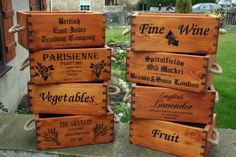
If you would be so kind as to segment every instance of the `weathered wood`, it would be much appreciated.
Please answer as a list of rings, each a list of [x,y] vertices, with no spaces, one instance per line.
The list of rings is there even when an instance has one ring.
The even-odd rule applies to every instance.
[[[210,15],[186,14],[155,14],[143,13],[139,13],[132,16],[131,39],[131,49],[135,51],[153,51],[174,52],[183,53],[206,54],[216,54],[217,50],[218,37],[219,31],[219,26],[220,22],[218,17]]]
[[[213,125],[194,124],[196,125],[186,123],[182,124],[164,121],[156,120],[132,119],[131,123],[130,132],[130,143],[134,144],[161,151],[179,156],[185,156],[198,157],[202,156],[206,157],[210,149],[211,145],[208,141],[212,133],[216,118],[214,115]]]
[[[94,47],[103,47],[105,43],[105,18],[104,14],[92,12],[44,12],[34,11],[30,12],[26,11],[19,11],[17,13],[18,25],[27,27],[25,31],[19,33],[19,43],[24,47],[32,52],[44,49],[50,49],[71,48]]]
[[[134,83],[138,83],[150,85],[159,86],[189,91],[200,92],[205,92],[208,88],[212,82],[213,74],[209,72],[209,68],[213,67],[213,62],[215,58],[215,55],[200,55],[202,56],[193,55],[169,53],[157,52],[152,52],[138,53],[131,51],[127,51],[127,65],[126,69],[127,73],[126,76],[127,80]]]
[[[132,116],[135,118],[153,119],[160,120],[182,122],[187,122],[207,124],[212,124],[212,117],[214,112],[215,96],[215,91],[209,89],[204,93],[198,93],[185,91],[159,87],[152,87],[146,86],[134,85],[132,88]]]
[[[103,115],[106,113],[107,103],[107,87],[106,83],[102,84],[103,83],[91,83],[87,84],[83,83],[53,84],[45,85],[35,85],[29,83],[28,87],[29,91],[29,96],[30,110],[34,113],[62,114],[71,114],[94,115]]]
[[[57,116],[43,115],[37,115],[35,119],[36,123],[37,148],[41,150],[53,148],[57,148],[73,146],[86,145],[104,143],[113,142],[114,126],[114,118],[112,113],[108,114],[103,116],[64,116],[66,117],[61,116],[55,117]]]
[[[66,49],[48,50],[38,51],[35,53],[30,53],[30,64],[31,82],[38,84],[56,83],[75,82],[89,82],[106,81],[110,80],[111,76],[111,50],[107,48],[91,48],[89,49]]]
[[[9,33],[9,31],[8,31],[13,25],[13,18],[14,12],[12,9],[12,1],[10,0],[0,0],[0,15],[1,13],[0,20],[2,21],[0,26],[2,30],[1,35],[0,35],[2,39],[1,42],[4,42],[2,43],[1,52],[2,50],[4,54],[4,58],[6,62],[8,62],[15,58],[16,54],[16,49],[15,51],[16,45],[16,43],[14,38],[14,34]]]

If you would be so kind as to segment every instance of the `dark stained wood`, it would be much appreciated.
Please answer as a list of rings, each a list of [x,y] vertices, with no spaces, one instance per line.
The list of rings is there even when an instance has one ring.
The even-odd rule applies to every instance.
[[[15,47],[16,49],[16,43],[14,38],[14,34],[9,33],[8,30],[14,25],[13,22],[13,18],[14,12],[12,9],[12,1],[10,0],[0,0],[0,4],[1,16],[1,26],[0,26],[2,29],[1,36],[3,39],[2,38],[3,45],[1,50],[3,51],[4,55],[5,56],[3,56],[6,61],[7,62],[8,62],[15,58],[16,54]]]

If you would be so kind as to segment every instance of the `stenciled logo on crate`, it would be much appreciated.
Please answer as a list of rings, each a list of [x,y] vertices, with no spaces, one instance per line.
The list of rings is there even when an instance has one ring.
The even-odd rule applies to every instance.
[[[178,46],[179,44],[179,40],[175,39],[177,38],[175,37],[173,32],[171,31],[169,31],[167,35],[165,37],[168,41],[168,45]]]
[[[96,124],[94,127],[94,140],[95,140],[99,137],[105,136],[108,132],[108,130],[107,125],[106,127],[103,123],[101,124]]]
[[[170,45],[174,46],[178,46],[180,45],[180,41],[177,38],[177,36],[208,36],[210,32],[210,28],[206,28],[202,27],[197,24],[193,23],[189,24],[185,24],[177,25],[176,30],[174,27],[173,30],[168,30],[168,25],[167,27],[161,26],[156,25],[152,23],[147,23],[145,24],[140,24],[139,28],[140,34],[145,34],[158,35],[162,35],[166,34],[165,37],[167,40],[167,44]]]
[[[106,65],[105,60],[102,60],[102,61],[96,64],[92,63],[91,62],[90,69],[92,69],[92,71],[96,76],[98,79],[102,73],[107,72],[108,72],[106,68],[105,69]]]
[[[83,26],[81,26],[82,23],[80,19],[76,17],[77,18],[65,18],[62,17],[58,18],[57,22],[59,25],[53,27],[52,30],[51,35],[47,34],[48,35],[42,35],[41,38],[41,42],[46,43],[56,43],[60,42],[65,44],[65,45],[67,44],[63,42],[72,41],[79,41],[81,42],[94,41],[96,40],[96,36],[91,34],[85,35],[86,32],[88,32],[87,28]]]
[[[53,105],[57,105],[57,104],[62,102],[75,103],[79,103],[77,102],[84,103],[93,103],[95,100],[95,96],[91,95],[90,96],[87,92],[83,92],[79,91],[73,93],[75,94],[66,94],[68,93],[62,94],[53,94],[52,92],[48,91],[39,93],[39,94],[40,99],[44,102],[48,102]]]
[[[36,72],[35,73],[33,77],[41,77],[44,81],[48,80],[48,78],[52,76],[52,71],[53,71],[55,70],[53,65],[50,65],[46,66],[41,63],[37,63],[37,64],[34,68],[38,71]]]
[[[49,130],[48,128],[46,132],[43,132],[43,137],[44,141],[52,143],[58,145],[60,145],[60,143],[58,139],[58,130],[57,132],[56,128],[50,128]]]
[[[180,141],[180,136],[178,134],[174,133],[170,134],[171,133],[166,133],[163,131],[159,129],[153,129],[151,133],[153,138],[158,138],[160,140],[169,141],[175,143],[179,143]]]

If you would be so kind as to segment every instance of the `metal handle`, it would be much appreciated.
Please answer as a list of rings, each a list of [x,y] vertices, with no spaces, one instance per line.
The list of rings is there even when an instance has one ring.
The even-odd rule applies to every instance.
[[[210,69],[209,67],[209,72],[216,75],[222,75],[223,73],[222,67],[218,64],[216,63],[214,63]]]
[[[12,26],[8,31],[10,33],[15,33],[25,31],[26,27],[25,26],[15,25],[16,26]]]
[[[32,118],[28,120],[24,125],[24,131],[29,132],[35,131],[36,127],[35,129],[35,126],[31,126],[31,127],[29,126],[35,121],[34,118]]]
[[[219,133],[215,128],[213,131],[213,138],[215,139],[208,139],[208,142],[212,144],[214,146],[218,146],[219,144],[219,139],[220,137]]]

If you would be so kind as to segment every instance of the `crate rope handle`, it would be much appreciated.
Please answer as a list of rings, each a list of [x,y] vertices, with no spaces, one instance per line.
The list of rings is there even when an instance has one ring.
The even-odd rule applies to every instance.
[[[24,125],[24,131],[29,132],[35,131],[36,128],[34,127],[36,126],[32,127],[34,126],[30,127],[30,125],[35,121],[34,118],[32,118],[28,120]]]
[[[25,26],[15,25],[16,26],[12,26],[8,31],[10,33],[15,33],[25,31],[26,27]]]
[[[213,136],[214,139],[208,139],[208,142],[217,147],[219,144],[219,140],[220,136],[218,131],[215,129],[213,130],[213,134],[214,138]]]
[[[116,90],[114,92],[108,91],[108,94],[111,95],[115,95],[119,94],[121,90],[120,89],[118,86],[112,85],[111,84],[110,88],[114,88]]]
[[[216,91],[215,102],[216,103],[218,103],[220,99],[219,97],[219,93],[220,92]]]
[[[20,71],[24,71],[30,64],[29,57],[27,57],[21,65]]]
[[[218,64],[216,63],[214,63],[210,69],[209,67],[209,72],[216,75],[222,75],[223,73],[222,67]]]

